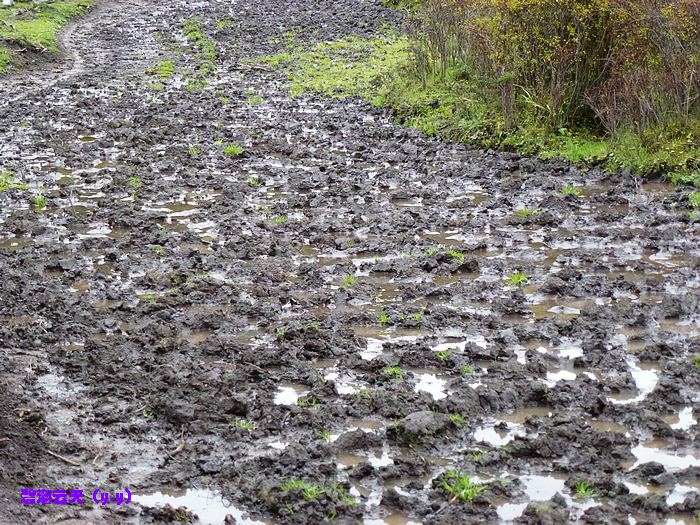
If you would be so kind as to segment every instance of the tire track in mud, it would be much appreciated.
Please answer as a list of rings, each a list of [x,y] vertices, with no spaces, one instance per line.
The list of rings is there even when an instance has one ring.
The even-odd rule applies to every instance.
[[[2,159],[30,189],[0,192],[0,351],[4,364],[1,388],[22,393],[18,426],[0,452],[28,465],[42,445],[82,465],[78,469],[47,456],[36,482],[116,489],[129,485],[143,506],[72,511],[79,523],[165,523],[192,518],[180,505],[200,515],[200,522],[222,523],[227,513],[247,523],[492,523],[644,522],[640,507],[655,520],[692,523],[697,492],[698,370],[691,362],[700,337],[698,226],[680,208],[682,193],[665,184],[640,184],[628,177],[442,143],[396,125],[391,118],[362,102],[292,98],[282,77],[250,63],[251,57],[280,50],[292,29],[308,40],[332,40],[348,34],[371,35],[396,15],[373,2],[318,1],[198,2],[171,0],[154,5],[111,3],[109,14],[70,36],[67,45],[82,57],[70,77],[36,89],[3,110]],[[200,70],[201,53],[183,33],[183,23],[191,18],[216,49],[215,70],[198,89],[183,89]],[[444,489],[450,469],[463,472],[484,489],[473,502],[458,502]],[[19,524],[36,520],[14,508],[11,483],[0,508]],[[165,61],[172,62],[173,75],[159,83],[144,71]],[[559,190],[570,182],[581,190],[580,197],[565,197]],[[37,209],[31,197],[44,189],[47,209]],[[60,508],[42,519],[50,524],[67,516]],[[234,144],[245,150],[238,156],[223,153]],[[517,287],[516,271],[527,279]],[[14,442],[27,435],[25,449]]]

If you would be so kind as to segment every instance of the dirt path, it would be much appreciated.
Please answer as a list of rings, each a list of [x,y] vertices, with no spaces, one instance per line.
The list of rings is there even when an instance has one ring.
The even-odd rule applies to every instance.
[[[0,393],[5,402],[0,427],[0,517],[1,523],[181,523],[197,513],[202,523],[279,523],[452,524],[475,523],[693,523],[700,499],[698,437],[700,370],[692,361],[700,349],[700,236],[674,187],[503,154],[471,150],[427,138],[360,102],[290,97],[284,80],[250,58],[282,50],[295,32],[305,40],[332,40],[348,34],[369,35],[398,16],[371,1],[151,1],[107,2],[65,32],[64,42],[71,60],[55,72],[0,81],[0,170],[15,173],[0,196]],[[133,490],[130,506],[22,507],[18,487]],[[457,470],[485,487],[472,502],[461,502],[445,491]],[[581,188],[582,195],[566,197],[558,191],[568,183]],[[518,271],[528,278],[518,287],[507,283]]]

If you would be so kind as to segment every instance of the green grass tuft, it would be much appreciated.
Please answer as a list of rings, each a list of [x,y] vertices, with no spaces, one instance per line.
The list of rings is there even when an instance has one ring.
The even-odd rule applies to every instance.
[[[391,366],[385,367],[382,371],[382,376],[387,379],[396,380],[403,380],[405,377],[405,372],[397,365]]]
[[[239,144],[235,143],[234,143],[227,145],[224,149],[224,154],[228,156],[240,156],[244,151],[243,147]]]
[[[574,488],[575,496],[582,499],[587,498],[595,497],[597,494],[593,485],[587,481],[583,480],[575,484]]]
[[[506,279],[506,284],[510,286],[521,286],[527,282],[529,278],[525,273],[521,271],[517,271],[511,275]]]
[[[473,483],[467,475],[455,470],[451,470],[444,473],[441,485],[443,489],[453,496],[453,500],[458,500],[466,502],[471,502],[487,488],[483,485]]]

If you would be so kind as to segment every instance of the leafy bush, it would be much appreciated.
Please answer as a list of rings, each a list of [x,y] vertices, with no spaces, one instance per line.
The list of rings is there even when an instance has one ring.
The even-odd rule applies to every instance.
[[[556,130],[565,126],[598,126],[612,133],[631,126],[640,131],[650,126],[687,125],[700,111],[700,4],[692,0],[487,0],[425,0],[409,26],[417,44],[414,51],[416,70],[425,82],[431,76],[445,77],[450,67],[459,67],[464,77],[478,76],[490,91],[497,93],[506,129],[516,126],[524,113]]]

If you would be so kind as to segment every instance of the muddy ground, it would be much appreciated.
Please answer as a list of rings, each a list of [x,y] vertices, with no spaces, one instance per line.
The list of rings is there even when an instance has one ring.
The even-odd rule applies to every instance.
[[[685,192],[660,182],[643,182],[623,173],[615,175],[440,142],[400,126],[362,101],[290,97],[284,77],[252,59],[284,49],[292,31],[307,42],[373,34],[385,24],[400,24],[399,16],[376,1],[345,0],[247,1],[104,1],[63,33],[64,60],[37,73],[0,79],[0,166],[16,175],[0,198],[0,523],[214,523],[280,524],[647,523],[692,524],[699,505],[700,372],[691,357],[700,350],[700,227],[689,219]],[[135,498],[129,506],[20,506],[19,487],[131,490]],[[442,488],[449,470],[459,470],[486,487],[471,503],[456,500]],[[215,43],[214,71],[203,67],[201,44],[183,37],[183,21],[199,16],[207,41]],[[171,79],[146,73],[165,59],[176,65]],[[569,182],[583,189],[580,197],[565,197],[558,191]],[[319,490],[312,497],[289,480],[313,482]],[[530,277],[521,287],[505,282],[517,270]],[[234,142],[244,147],[241,155],[225,155],[223,149]],[[185,89],[188,78],[201,78],[198,89]]]

